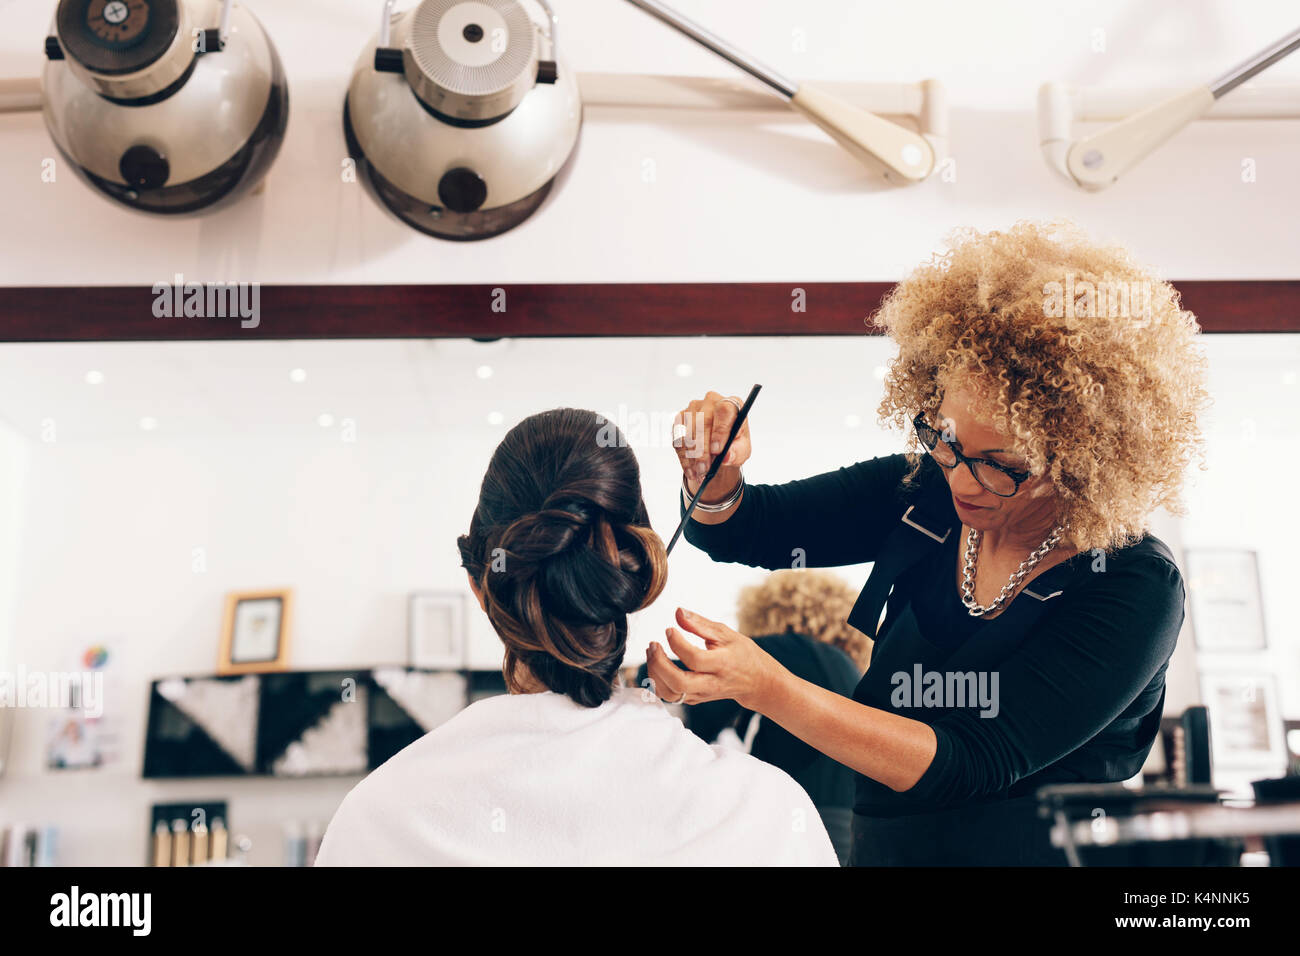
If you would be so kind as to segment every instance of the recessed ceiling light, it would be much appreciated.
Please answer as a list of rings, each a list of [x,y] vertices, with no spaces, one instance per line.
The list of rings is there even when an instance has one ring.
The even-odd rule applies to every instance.
[[[326,428],[332,427],[334,423],[334,417],[328,413],[321,413],[318,417],[318,423],[321,427]]]
[[[693,373],[693,367],[687,363],[681,363],[676,366],[676,374],[681,378],[690,377]]]
[[[491,366],[485,365],[481,365],[476,370],[477,377],[480,379],[487,379],[493,376],[493,370]]]
[[[1296,371],[1292,370],[1293,371],[1288,371],[1283,374],[1283,383],[1288,386],[1297,384],[1298,375]]]
[[[301,383],[305,381],[307,377],[307,374],[305,370],[301,368],[294,368],[289,373],[289,378],[292,383]]]
[[[850,414],[845,416],[845,426],[851,429],[859,428],[861,424],[861,418],[855,414]]]
[[[873,370],[874,377],[878,380],[882,380],[885,379],[888,373],[888,368],[885,366],[876,366]]]
[[[489,424],[494,426],[501,425],[504,420],[503,414],[497,411],[493,411],[488,414],[487,418]]]
[[[149,416],[144,416],[139,421],[139,427],[145,431],[154,431],[158,426],[158,422],[156,418]]]
[[[95,385],[101,384],[104,380],[104,376],[102,372],[97,370],[88,370],[85,375],[86,384]]]

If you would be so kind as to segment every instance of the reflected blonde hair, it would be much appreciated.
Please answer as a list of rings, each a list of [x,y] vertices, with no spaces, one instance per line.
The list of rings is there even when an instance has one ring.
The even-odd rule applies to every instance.
[[[926,262],[889,292],[873,319],[900,347],[890,368],[879,410],[880,422],[908,430],[909,482],[915,479],[925,454],[910,425],[916,413],[936,409],[943,399],[941,385],[955,372],[973,389],[990,426],[1008,438],[1034,475],[1046,475],[1056,493],[1065,542],[1078,551],[1114,550],[1136,542],[1147,529],[1151,511],[1162,506],[1175,516],[1187,513],[1180,496],[1187,466],[1194,460],[1205,470],[1205,449],[1197,418],[1210,401],[1204,382],[1207,363],[1197,340],[1200,330],[1194,315],[1181,308],[1178,291],[1141,265],[1124,248],[1094,243],[1070,222],[1020,222],[1005,231],[958,230],[949,240],[950,251]]]
[[[801,634],[840,648],[864,671],[868,665],[873,644],[872,639],[846,623],[858,593],[836,575],[821,570],[799,569],[772,572],[762,583],[741,589],[738,604],[738,630],[752,637],[791,633]]]

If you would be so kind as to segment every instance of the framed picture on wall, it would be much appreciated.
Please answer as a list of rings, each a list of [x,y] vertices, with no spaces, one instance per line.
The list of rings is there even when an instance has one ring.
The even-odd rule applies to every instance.
[[[95,768],[103,764],[103,756],[96,738],[96,721],[74,712],[52,717],[48,724],[46,769],[55,770]]]
[[[422,669],[465,669],[468,664],[468,647],[465,594],[455,591],[421,591],[410,594],[408,609],[409,666]]]
[[[222,675],[285,670],[288,664],[292,595],[290,590],[234,592],[227,595],[217,672]]]
[[[1225,672],[1201,674],[1202,697],[1208,711],[1212,760],[1215,767],[1247,769],[1252,768],[1268,771],[1286,764],[1286,747],[1275,682],[1271,675],[1257,672]]]
[[[1266,646],[1257,555],[1254,550],[1226,549],[1188,549],[1185,553],[1188,592],[1195,642],[1198,650],[1215,652],[1264,650]]]

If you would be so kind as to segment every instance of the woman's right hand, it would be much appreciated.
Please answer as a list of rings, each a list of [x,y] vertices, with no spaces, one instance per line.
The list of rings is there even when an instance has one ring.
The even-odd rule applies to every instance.
[[[716,456],[726,442],[744,400],[738,397],[727,397],[711,390],[701,399],[692,401],[675,417],[673,429],[675,449],[682,467],[688,490],[691,494],[695,493]],[[740,479],[740,469],[751,453],[749,422],[747,418],[732,444],[724,461],[701,501],[707,503],[724,500],[735,488]]]

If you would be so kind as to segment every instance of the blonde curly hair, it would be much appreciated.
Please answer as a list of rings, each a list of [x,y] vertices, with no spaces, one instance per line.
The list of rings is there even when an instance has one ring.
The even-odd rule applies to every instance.
[[[992,428],[1009,438],[1034,475],[1047,474],[1059,500],[1063,542],[1080,551],[1115,550],[1136,542],[1147,529],[1151,512],[1160,505],[1176,516],[1187,513],[1181,498],[1185,469],[1194,458],[1205,470],[1205,449],[1197,418],[1210,401],[1204,384],[1206,361],[1196,338],[1200,330],[1194,315],[1181,309],[1178,291],[1138,263],[1122,247],[1097,245],[1069,221],[1019,222],[1004,231],[958,230],[949,240],[950,250],[927,261],[889,292],[873,319],[898,345],[899,351],[888,372],[879,423],[908,429],[909,483],[915,480],[925,453],[910,426],[915,414],[938,408],[944,384],[954,372],[973,388]]]
[[[738,602],[738,628],[742,633],[754,637],[795,632],[840,648],[864,671],[868,665],[873,644],[869,637],[846,623],[858,595],[847,583],[834,574],[818,569],[778,570],[768,575],[762,583],[742,589]]]

